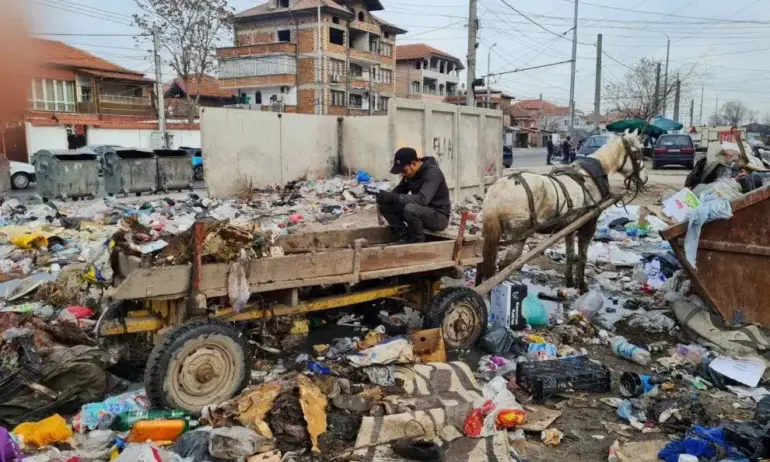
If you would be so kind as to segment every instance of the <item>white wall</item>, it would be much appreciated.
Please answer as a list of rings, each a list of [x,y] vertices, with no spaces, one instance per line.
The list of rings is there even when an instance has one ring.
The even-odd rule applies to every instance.
[[[255,188],[275,184],[283,184],[303,177],[311,179],[330,176],[337,170],[338,158],[338,124],[336,116],[323,116],[266,112],[218,108],[204,108],[201,115],[201,128],[206,184],[209,194],[215,197],[227,197],[237,192],[240,179],[250,181]]]
[[[388,116],[358,116],[344,118],[342,126],[343,152],[343,173],[347,175],[350,171],[354,176],[358,170],[364,170],[375,178],[382,179],[389,178],[393,152],[390,151],[388,139]]]
[[[50,150],[52,149],[59,150],[68,148],[67,133],[65,127],[39,127],[33,126],[29,123],[26,123],[26,136],[28,155],[31,159],[32,154],[42,149]]]

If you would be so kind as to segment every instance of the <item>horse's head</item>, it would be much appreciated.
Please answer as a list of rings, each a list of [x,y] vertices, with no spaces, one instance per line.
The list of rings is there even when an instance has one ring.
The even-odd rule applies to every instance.
[[[623,148],[618,150],[617,154],[621,156],[617,165],[619,165],[618,171],[626,178],[626,184],[629,188],[631,183],[637,183],[643,186],[648,180],[642,152],[643,145],[638,130],[631,132],[627,130],[620,138],[619,142]]]

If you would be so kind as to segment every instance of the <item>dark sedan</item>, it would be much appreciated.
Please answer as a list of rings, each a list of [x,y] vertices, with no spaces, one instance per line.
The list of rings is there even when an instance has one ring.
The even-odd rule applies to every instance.
[[[608,137],[604,135],[593,135],[588,138],[582,145],[578,151],[578,155],[585,156],[592,154],[607,143]]]

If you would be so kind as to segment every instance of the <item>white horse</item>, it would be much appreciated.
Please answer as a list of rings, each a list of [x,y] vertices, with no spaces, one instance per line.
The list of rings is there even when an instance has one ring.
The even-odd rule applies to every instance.
[[[579,160],[568,167],[557,167],[549,175],[544,175],[524,172],[497,180],[489,189],[483,203],[483,263],[478,267],[477,282],[492,277],[496,270],[497,255],[501,237],[507,249],[499,264],[501,268],[513,263],[521,254],[527,238],[536,232],[557,232],[579,217],[595,204],[601,203],[610,190],[608,182],[600,188],[601,180],[596,181],[589,170],[597,171],[599,164],[605,176],[618,172],[625,176],[627,188],[634,184],[638,187],[647,182],[647,174],[641,154],[642,143],[637,132],[627,132],[622,136],[613,136],[604,146],[588,157],[599,162]],[[597,220],[592,220],[578,230],[578,249],[577,286],[582,290],[587,290],[584,275],[588,246],[595,232]],[[575,232],[566,237],[567,263],[565,275],[568,286],[574,286],[573,267],[575,261],[574,242]]]

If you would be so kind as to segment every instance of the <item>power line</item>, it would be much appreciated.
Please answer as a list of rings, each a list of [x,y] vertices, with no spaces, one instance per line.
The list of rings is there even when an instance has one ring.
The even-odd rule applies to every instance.
[[[674,14],[670,13],[662,13],[651,11],[643,11],[598,4],[587,2],[583,2],[584,5],[592,6],[600,8],[611,9],[621,11],[630,12],[638,14],[647,14],[661,16],[682,18],[686,19],[707,20],[724,23],[756,24],[763,24],[770,25],[770,21],[748,20],[733,20],[721,18],[700,17]],[[561,0],[564,1],[571,2],[574,0]]]
[[[89,33],[54,33],[38,32],[34,32],[29,35],[42,36],[63,36],[86,37],[126,37],[149,36],[146,34],[105,34],[95,33],[97,34]]]
[[[89,14],[89,12],[84,11],[80,11],[76,9],[71,9],[57,4],[53,4],[47,3],[42,0],[31,0],[35,3],[39,5],[72,13],[78,14],[89,17],[106,21],[111,22],[125,26],[132,26],[132,24],[121,20],[113,19],[95,14]]]
[[[559,37],[565,40],[571,41],[571,40],[546,28],[530,18],[517,9],[511,5],[505,0],[499,0],[504,4],[524,18],[533,24],[537,26],[547,32],[557,37]],[[576,42],[583,45],[593,45],[588,43]]]

